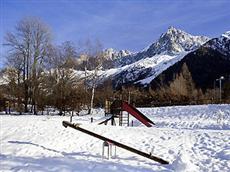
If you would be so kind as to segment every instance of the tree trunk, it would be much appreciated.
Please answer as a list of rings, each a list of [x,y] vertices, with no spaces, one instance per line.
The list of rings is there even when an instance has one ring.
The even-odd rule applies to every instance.
[[[24,91],[25,91],[24,95],[25,93],[24,98],[24,112],[27,113],[28,111],[28,87],[27,83],[24,83]],[[26,80],[25,82],[27,82]]]
[[[34,115],[37,115],[37,111],[36,106],[34,101],[33,108]]]
[[[92,114],[93,105],[94,101],[95,89],[95,84],[94,84],[92,89],[92,93],[90,105],[90,109],[89,114]]]
[[[20,88],[17,92],[17,103],[18,109],[20,113],[21,116],[22,105],[21,96],[20,92],[21,90]],[[17,78],[17,83],[19,89],[20,87],[20,71],[18,71]]]

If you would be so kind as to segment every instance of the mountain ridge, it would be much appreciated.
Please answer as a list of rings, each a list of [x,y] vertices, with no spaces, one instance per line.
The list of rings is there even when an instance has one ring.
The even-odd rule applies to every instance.
[[[220,37],[211,39],[203,45],[198,49],[188,54],[180,61],[179,61],[164,71],[153,80],[151,81],[150,86],[155,89],[165,86],[168,86],[177,79],[175,76],[182,76],[182,68],[185,64],[188,68],[188,72],[189,72],[194,83],[196,88],[200,88],[204,91],[208,89],[213,89],[213,82],[221,76],[225,76],[227,80],[230,79],[230,39],[222,34]]]
[[[127,56],[129,57],[122,58],[116,61],[115,60],[116,66],[117,67],[127,65],[142,59],[154,56],[158,54],[169,55],[175,55],[180,53],[181,52],[191,51],[197,48],[201,45],[208,41],[211,38],[209,38],[205,36],[194,36],[174,27],[170,26],[166,32],[162,34],[161,34],[160,38],[155,41],[149,46],[147,47],[143,50],[134,54]]]
[[[112,73],[110,73],[113,70],[108,70],[110,75],[105,74],[102,76],[106,76],[112,81],[115,88],[117,88],[123,85],[128,85],[130,84],[146,86],[157,76],[169,67],[182,59],[187,54],[195,50],[205,43],[211,39],[204,36],[194,36],[185,32],[185,31],[180,30],[173,27],[169,27],[167,31],[161,35],[159,39],[153,43],[147,48],[143,51],[120,58],[115,60],[115,64],[116,64]],[[100,80],[105,80],[104,78]]]

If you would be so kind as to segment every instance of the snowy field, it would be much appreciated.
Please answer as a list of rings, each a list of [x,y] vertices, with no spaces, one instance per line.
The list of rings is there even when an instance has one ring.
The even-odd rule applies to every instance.
[[[104,114],[103,110],[95,110],[94,123],[90,124],[90,116],[73,117],[73,122],[82,123],[82,128],[84,128],[110,138],[137,149],[154,155],[163,158],[171,163],[168,165],[163,165],[117,147],[116,155],[108,159],[102,157],[102,141],[80,132],[71,128],[65,128],[61,125],[63,120],[69,121],[69,117],[54,116],[12,115],[1,115],[0,131],[1,136],[0,165],[0,171],[51,171],[108,172],[112,171],[121,172],[138,172],[157,171],[166,172],[171,171],[192,172],[207,171],[226,172],[230,171],[230,105],[204,105],[200,106],[179,106],[159,108],[145,108],[139,109],[156,123],[156,127],[148,128],[142,125],[138,121],[134,121],[134,127],[128,127],[97,125],[97,123],[103,119]]]

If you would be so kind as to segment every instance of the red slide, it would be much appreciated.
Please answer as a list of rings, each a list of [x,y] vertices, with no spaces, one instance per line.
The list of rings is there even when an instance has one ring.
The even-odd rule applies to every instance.
[[[138,110],[134,107],[126,102],[123,102],[122,105],[122,110],[127,111],[129,113],[141,122],[148,127],[152,127],[152,125],[155,125],[151,120],[144,115]]]

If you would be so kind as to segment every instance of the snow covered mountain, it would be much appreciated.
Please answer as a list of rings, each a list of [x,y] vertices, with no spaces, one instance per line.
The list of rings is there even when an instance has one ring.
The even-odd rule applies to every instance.
[[[152,57],[159,54],[168,55],[172,56],[180,54],[182,52],[187,52],[192,51],[198,48],[203,44],[209,40],[209,38],[204,36],[194,36],[174,27],[169,27],[166,33],[162,34],[158,40],[149,46],[147,47],[142,51],[138,53],[130,55],[129,56],[118,60],[117,64],[119,65],[117,66],[123,66],[137,61],[142,59]]]
[[[173,27],[169,27],[166,33],[162,34],[158,40],[148,47],[142,51],[138,53],[132,54],[118,58],[114,60],[115,68],[103,71],[101,76],[103,81],[105,76],[112,80],[115,87],[120,87],[118,86],[129,84],[137,84],[146,85],[150,83],[153,79],[165,70],[183,58],[187,54],[192,51],[196,50],[198,48],[203,44],[209,40],[209,38],[202,36],[193,36],[181,30],[177,29]]]
[[[228,39],[230,39],[230,31],[225,32],[223,35],[222,33],[222,37],[224,37]]]
[[[174,27],[169,27],[167,31],[161,35],[159,39],[149,46],[145,48],[141,51],[136,53],[132,53],[127,50],[123,50],[117,51],[111,48],[105,49],[104,51],[106,59],[103,65],[104,71],[101,71],[102,75],[101,80],[106,80],[105,76],[113,80],[114,87],[116,87],[122,84],[134,83],[140,83],[144,85],[150,83],[152,79],[153,79],[163,71],[180,60],[188,53],[197,49],[203,44],[209,40],[209,38],[204,36],[194,36],[181,30]]]
[[[230,31],[225,32],[227,33],[222,34],[219,38],[215,38],[211,40],[204,45],[205,47],[209,47],[215,50],[216,50],[222,54],[226,55],[230,55]]]
[[[214,81],[221,76],[224,76],[226,81],[230,80],[230,32],[228,31],[217,38],[213,38],[196,50],[188,54],[180,61],[171,66],[155,78],[150,84],[152,88],[158,88],[164,85],[168,85],[176,80],[175,76],[181,75],[183,71],[183,66],[186,65],[188,69],[196,88],[201,88],[202,90],[211,89],[213,88],[213,81]]]
[[[161,35],[160,39],[158,41],[151,45],[147,51],[150,55],[150,52],[154,54],[159,54],[164,53],[172,55],[177,54],[184,51],[189,51],[193,50],[197,48],[208,40],[208,38],[203,36],[193,36],[181,30],[177,29],[173,27],[169,27],[169,28],[165,34]]]
[[[113,49],[114,48],[109,48],[104,50],[105,55],[108,60],[113,60],[121,58],[125,56],[133,55],[131,54],[133,53],[127,50],[122,50],[118,51]]]

